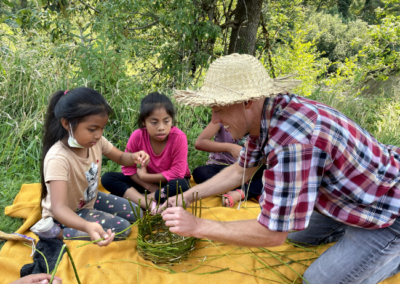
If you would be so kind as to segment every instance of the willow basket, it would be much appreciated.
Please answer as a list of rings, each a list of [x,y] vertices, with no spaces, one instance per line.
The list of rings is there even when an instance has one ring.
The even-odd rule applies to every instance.
[[[138,221],[138,226],[137,247],[139,255],[146,260],[149,260],[155,263],[177,263],[187,259],[194,248],[198,238],[190,237],[183,237],[170,232],[162,218],[161,214],[157,214],[155,215],[147,215]]]

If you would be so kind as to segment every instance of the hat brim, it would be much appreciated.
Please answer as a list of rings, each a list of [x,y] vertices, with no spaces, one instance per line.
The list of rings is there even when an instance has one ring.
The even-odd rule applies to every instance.
[[[254,90],[241,92],[217,85],[211,87],[209,86],[204,86],[199,90],[174,90],[174,98],[181,104],[195,106],[207,106],[211,107],[216,106],[226,106],[230,105],[274,96],[281,93],[289,92],[302,83],[301,80],[287,79],[294,75],[289,75],[283,77],[277,78],[270,81],[269,88],[262,93],[260,92],[254,92]]]

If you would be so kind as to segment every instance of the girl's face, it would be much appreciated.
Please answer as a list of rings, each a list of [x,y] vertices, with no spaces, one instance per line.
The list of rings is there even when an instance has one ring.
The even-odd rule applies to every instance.
[[[162,107],[155,109],[145,120],[144,125],[146,128],[152,140],[160,142],[165,140],[168,136],[171,130],[172,124],[172,118],[166,111],[164,107]]]
[[[83,121],[79,123],[73,132],[73,136],[80,145],[86,148],[90,148],[94,146],[101,138],[103,134],[104,128],[108,121],[108,115],[104,114],[99,114],[97,115],[91,115],[86,117]],[[69,126],[65,129],[69,130]]]

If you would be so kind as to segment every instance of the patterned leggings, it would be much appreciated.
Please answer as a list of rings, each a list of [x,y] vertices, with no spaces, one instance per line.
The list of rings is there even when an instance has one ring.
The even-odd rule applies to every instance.
[[[94,209],[82,209],[75,213],[87,221],[92,222],[96,222],[102,225],[103,229],[106,231],[110,228],[113,232],[118,233],[124,230],[130,226],[130,223],[134,223],[136,221],[135,214],[133,213],[128,201],[125,199],[111,194],[107,194],[102,192],[98,192],[97,199],[95,202]],[[54,222],[60,226],[63,230],[64,239],[79,240],[90,240],[90,236],[85,232],[70,228],[69,228],[54,220]],[[120,235],[116,235],[114,239],[116,241],[125,239],[130,234],[130,228]],[[140,208],[140,218],[144,214]],[[133,206],[136,210],[137,204],[132,203]]]

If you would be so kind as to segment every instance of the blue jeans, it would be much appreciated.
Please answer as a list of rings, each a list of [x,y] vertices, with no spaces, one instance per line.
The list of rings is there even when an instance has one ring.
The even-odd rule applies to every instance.
[[[292,241],[312,245],[318,245],[337,241],[337,243],[322,254],[306,271],[303,277],[311,284],[347,284],[358,283],[367,284],[378,283],[400,272],[400,217],[389,227],[381,229],[370,230],[358,228],[346,225],[332,219],[314,211],[307,229],[302,231],[291,233],[287,236]]]

